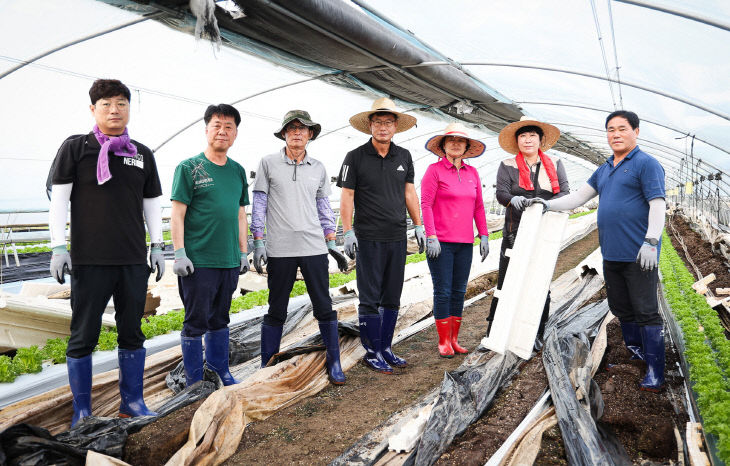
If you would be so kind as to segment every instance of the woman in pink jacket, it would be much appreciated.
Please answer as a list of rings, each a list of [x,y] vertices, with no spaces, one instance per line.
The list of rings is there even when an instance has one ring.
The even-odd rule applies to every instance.
[[[458,344],[458,336],[461,323],[465,292],[472,260],[474,236],[473,224],[475,223],[481,240],[480,250],[482,262],[489,252],[487,224],[483,202],[481,182],[476,169],[463,163],[464,159],[480,156],[486,149],[482,142],[468,137],[466,128],[457,122],[448,125],[443,134],[430,138],[425,148],[440,157],[439,161],[429,166],[421,182],[421,203],[423,219],[427,237],[427,261],[432,277],[434,292],[433,312],[439,337],[438,348],[441,357],[451,358],[456,353],[464,354],[469,351]]]

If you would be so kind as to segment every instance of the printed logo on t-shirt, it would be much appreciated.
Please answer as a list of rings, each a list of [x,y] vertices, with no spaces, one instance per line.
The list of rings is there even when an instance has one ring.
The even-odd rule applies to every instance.
[[[193,180],[194,185],[194,189],[197,189],[211,186],[214,184],[213,179],[206,171],[203,166],[204,165],[203,161],[197,162],[199,163],[194,163],[193,167],[191,171],[191,176]]]
[[[398,171],[404,171],[404,167],[403,169],[402,165],[398,165],[400,166],[395,170]]]
[[[124,165],[130,166],[134,166],[140,169],[144,169],[144,156],[138,153],[132,157],[123,157],[122,160]]]
[[[341,175],[342,179],[343,182],[347,180],[347,175],[349,170],[349,166],[343,163]]]

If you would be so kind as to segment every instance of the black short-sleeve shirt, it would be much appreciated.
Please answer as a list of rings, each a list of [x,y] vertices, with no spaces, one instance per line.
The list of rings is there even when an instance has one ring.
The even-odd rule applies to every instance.
[[[116,156],[109,151],[109,167],[112,178],[102,185],[97,183],[96,170],[100,145],[93,133],[69,137],[62,145],[55,158],[51,176],[52,184],[73,184],[71,196],[71,256],[73,265],[129,265],[146,263],[146,238],[143,217],[143,199],[161,196],[162,190],[154,157],[150,149],[135,140],[131,141],[137,148],[137,155],[133,157]]]
[[[354,205],[355,211],[354,228],[358,238],[374,241],[400,241],[406,238],[406,216],[405,189],[406,183],[414,183],[414,170],[412,158],[409,151],[391,142],[388,154],[384,157],[380,156],[370,140],[365,144],[348,153],[343,162],[337,181],[337,187],[354,189]]]

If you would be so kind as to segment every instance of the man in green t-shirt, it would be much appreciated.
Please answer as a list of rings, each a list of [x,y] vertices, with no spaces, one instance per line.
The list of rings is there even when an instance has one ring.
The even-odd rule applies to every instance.
[[[248,186],[244,168],[226,155],[237,137],[237,128],[241,120],[239,112],[229,104],[209,105],[204,116],[207,145],[205,151],[180,163],[174,174],[171,198],[172,203],[171,230],[175,254],[174,273],[178,275],[179,292],[185,307],[185,315],[181,339],[186,385],[190,386],[203,378],[202,336],[205,335],[205,358],[208,367],[216,372],[225,386],[239,383],[229,372],[228,352],[229,340],[229,313],[232,296],[238,282],[238,275],[248,272],[247,243],[247,222],[245,208],[249,203],[247,191]]]

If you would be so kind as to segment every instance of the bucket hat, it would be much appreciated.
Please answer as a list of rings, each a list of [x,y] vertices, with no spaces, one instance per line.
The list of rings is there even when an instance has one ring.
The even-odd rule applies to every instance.
[[[452,136],[461,137],[468,140],[468,148],[462,158],[470,158],[477,157],[483,154],[486,148],[484,143],[468,136],[467,129],[462,123],[450,123],[444,130],[443,134],[437,135],[429,139],[426,143],[425,148],[439,157],[443,157],[447,156],[441,145],[442,140],[447,136]]]
[[[281,133],[290,122],[297,120],[314,131],[310,140],[314,140],[321,133],[321,125],[312,121],[309,112],[302,110],[291,110],[286,113],[283,119],[279,130],[274,133],[274,136],[280,139],[285,140]]]
[[[558,140],[560,136],[560,130],[556,127],[547,123],[542,122],[523,115],[519,121],[511,123],[504,127],[500,132],[498,137],[499,145],[507,152],[516,155],[520,152],[515,135],[518,129],[527,126],[536,126],[541,128],[543,132],[543,137],[541,141],[540,150],[545,152],[551,148]]]
[[[372,105],[371,110],[358,113],[352,116],[349,120],[352,127],[360,131],[369,135],[371,134],[369,116],[375,113],[382,112],[387,112],[396,115],[398,120],[396,133],[404,132],[416,125],[417,119],[410,115],[401,112],[396,108],[395,104],[391,99],[383,97],[376,100]]]

